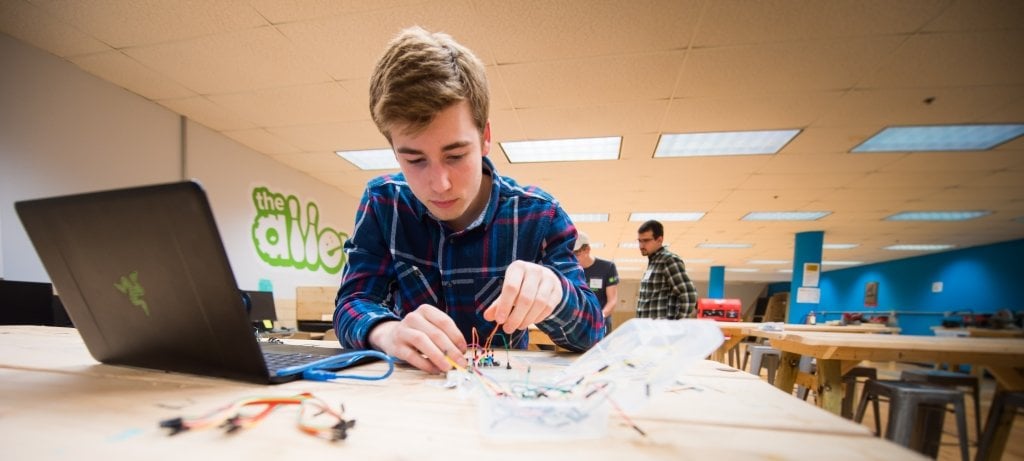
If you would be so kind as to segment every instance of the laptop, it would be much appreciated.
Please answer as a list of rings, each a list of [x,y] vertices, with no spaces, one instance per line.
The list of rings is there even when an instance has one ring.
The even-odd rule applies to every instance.
[[[272,292],[262,291],[243,290],[243,300],[246,304],[250,322],[261,332],[274,330],[274,326],[273,322],[277,320],[275,305]]]
[[[14,206],[70,317],[93,357],[99,362],[262,383],[279,383],[301,378],[302,361],[320,362],[342,352],[341,348],[274,344],[258,340],[223,246],[206,194],[196,182],[182,182],[23,201]],[[289,368],[287,373],[277,373],[279,368]]]

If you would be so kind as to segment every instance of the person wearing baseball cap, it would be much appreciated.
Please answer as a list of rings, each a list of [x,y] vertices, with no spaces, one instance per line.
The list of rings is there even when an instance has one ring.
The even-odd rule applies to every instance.
[[[573,252],[579,261],[584,270],[586,280],[589,287],[597,297],[605,319],[605,333],[609,332],[611,328],[611,317],[618,300],[617,293],[619,279],[616,266],[613,262],[592,256],[589,236],[583,232],[579,232],[575,243]]]

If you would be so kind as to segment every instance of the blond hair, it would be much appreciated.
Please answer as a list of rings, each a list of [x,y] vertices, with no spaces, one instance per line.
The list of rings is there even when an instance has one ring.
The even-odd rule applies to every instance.
[[[397,124],[409,125],[406,129],[414,133],[425,128],[439,112],[460,101],[468,101],[476,127],[483,134],[488,119],[489,103],[488,86],[483,63],[469,50],[444,33],[431,33],[420,27],[416,26],[404,30],[389,43],[386,52],[377,63],[370,81],[369,104],[371,115],[380,132],[390,141],[392,128]]]

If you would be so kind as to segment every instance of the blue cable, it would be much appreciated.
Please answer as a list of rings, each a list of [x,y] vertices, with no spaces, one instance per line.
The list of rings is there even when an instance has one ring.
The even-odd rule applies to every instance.
[[[301,372],[304,379],[314,381],[327,381],[339,379],[374,380],[382,380],[390,376],[394,369],[394,359],[386,354],[373,350],[357,350],[359,351],[346,352],[320,360],[308,364],[280,369],[277,373],[281,377]],[[381,375],[339,374],[334,370],[341,370],[369,358],[375,358],[385,361],[388,365],[388,370]]]

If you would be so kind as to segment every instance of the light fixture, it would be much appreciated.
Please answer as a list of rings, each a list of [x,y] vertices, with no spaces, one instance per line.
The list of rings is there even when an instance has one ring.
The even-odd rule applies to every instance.
[[[991,211],[982,211],[907,211],[888,216],[883,220],[890,221],[961,221],[979,218],[991,214]]]
[[[826,243],[822,245],[822,249],[851,249],[859,246],[859,244],[843,243]]]
[[[896,245],[892,245],[882,248],[887,250],[902,251],[936,251],[949,249],[955,246],[948,244],[898,244]]]
[[[609,213],[569,213],[569,217],[574,223],[589,222],[607,222],[609,219]]]
[[[709,264],[713,262],[714,260],[713,259],[705,258],[683,258],[685,264]]]
[[[375,149],[373,150],[341,151],[336,151],[336,154],[363,170],[375,170],[400,169],[392,149]]]
[[[775,154],[799,133],[799,129],[788,130],[773,130],[749,131],[693,133],[671,134],[663,134],[660,138],[654,154],[654,158],[708,156],[743,155]]]
[[[863,261],[850,261],[837,260],[833,261],[823,261],[820,263],[824,266],[853,266],[863,264]]]
[[[667,222],[690,222],[699,220],[707,213],[703,212],[665,212],[643,213],[634,212],[630,214],[629,220],[635,222],[644,222],[650,220],[655,220]]]
[[[750,212],[741,219],[747,221],[812,221],[820,219],[833,213],[829,211],[775,211],[767,212]]]
[[[746,243],[719,243],[706,242],[696,245],[700,248],[721,249],[739,249],[748,248],[752,247],[752,244]]]
[[[1024,134],[1024,124],[975,124],[973,125],[947,125],[888,127],[854,148],[851,152],[903,152],[926,151],[957,151],[988,150]]]
[[[746,273],[759,272],[759,269],[753,268],[733,268],[727,267],[726,266],[725,271],[730,272],[737,272]]]
[[[634,249],[638,249],[639,247],[639,242],[620,242],[618,246],[619,248]]]
[[[794,271],[790,268],[788,269],[780,269],[776,272],[783,273],[791,273]]]
[[[645,263],[649,262],[647,258],[616,258],[614,261],[617,263]]]
[[[621,137],[603,137],[601,138],[586,138],[551,140],[521,141],[512,141],[499,143],[510,163],[554,162],[565,161],[618,160],[621,144]]]

